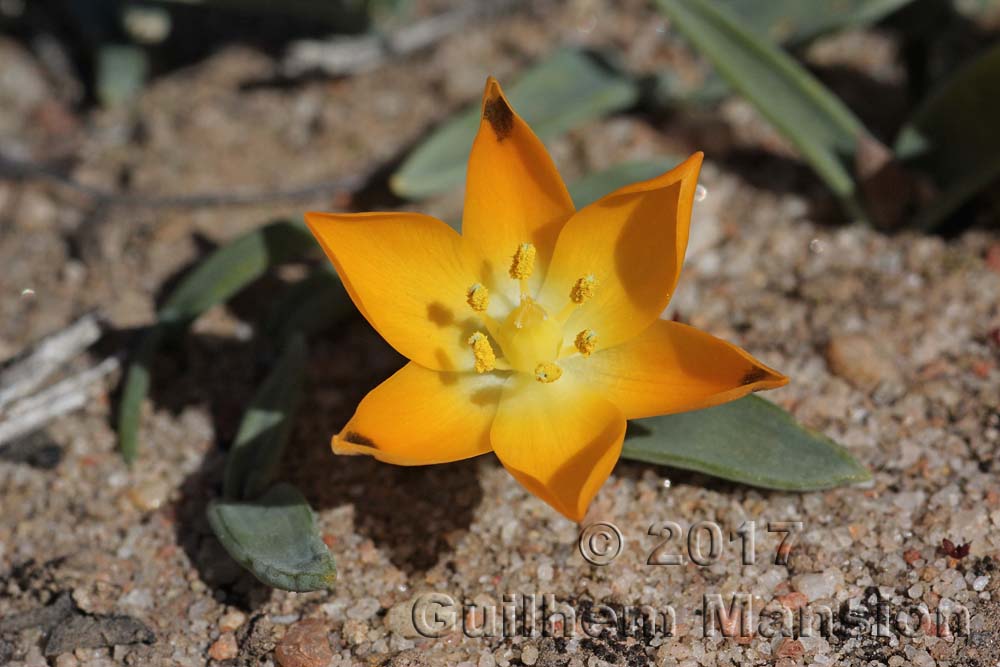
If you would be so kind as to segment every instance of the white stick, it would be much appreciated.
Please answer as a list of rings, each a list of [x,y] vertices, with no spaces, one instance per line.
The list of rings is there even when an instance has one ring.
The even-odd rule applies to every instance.
[[[80,353],[99,339],[101,332],[96,314],[88,313],[64,329],[43,338],[30,349],[0,372],[0,410],[7,404],[31,393],[40,386],[65,363]]]
[[[74,411],[86,405],[92,394],[93,389],[103,378],[117,370],[120,366],[119,358],[109,357],[91,368],[59,382],[36,394],[12,404],[2,415],[3,420],[0,424],[0,445],[35,431],[56,418]]]

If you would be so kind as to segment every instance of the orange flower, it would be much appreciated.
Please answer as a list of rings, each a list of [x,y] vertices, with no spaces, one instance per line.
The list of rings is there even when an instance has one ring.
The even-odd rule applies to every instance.
[[[481,124],[470,155],[461,236],[435,217],[405,212],[346,214],[308,213],[305,218],[362,314],[410,363],[367,395],[348,424],[332,440],[338,454],[369,454],[383,461],[406,466],[456,461],[492,451],[520,483],[568,518],[578,522],[619,458],[627,419],[699,409],[739,398],[752,391],[783,386],[788,380],[735,346],[686,325],[659,319],[677,283],[687,242],[691,210],[702,154],[697,153],[663,176],[626,186],[577,212],[545,147],[508,103],[495,79],[487,80]]]

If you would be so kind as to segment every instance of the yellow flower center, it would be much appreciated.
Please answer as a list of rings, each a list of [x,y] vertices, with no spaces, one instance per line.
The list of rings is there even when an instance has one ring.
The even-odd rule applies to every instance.
[[[497,339],[509,364],[513,370],[532,374],[539,364],[552,361],[558,358],[563,339],[562,327],[546,313],[544,309],[528,296],[508,316],[500,325],[497,335]]]
[[[559,380],[564,370],[556,363],[562,355],[578,353],[586,357],[596,351],[597,335],[592,329],[585,329],[572,338],[567,339],[564,325],[574,310],[593,296],[598,286],[596,277],[588,274],[578,279],[569,291],[569,301],[557,316],[551,316],[529,293],[528,281],[534,269],[536,249],[530,242],[519,245],[512,258],[509,273],[511,279],[519,281],[520,301],[502,320],[494,319],[486,313],[490,303],[490,291],[480,283],[471,284],[466,293],[466,301],[485,326],[497,349],[483,331],[477,331],[468,339],[475,361],[475,370],[480,373],[497,370],[518,372],[532,375],[538,382],[549,383]]]

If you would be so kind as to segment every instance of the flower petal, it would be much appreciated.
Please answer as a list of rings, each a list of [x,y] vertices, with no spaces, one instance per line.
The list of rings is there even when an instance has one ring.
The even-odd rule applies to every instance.
[[[445,371],[472,369],[474,357],[466,342],[470,334],[482,326],[474,319],[465,300],[468,287],[476,280],[460,236],[440,220],[415,213],[395,212],[351,214],[306,213],[306,221],[336,269],[353,301],[372,326],[400,353],[430,369]]]
[[[382,461],[399,465],[420,465],[455,461],[483,454],[490,450],[490,430],[501,394],[504,378],[495,374],[459,373],[443,373],[430,370],[411,362],[370,392],[362,401],[348,424],[333,438],[332,447],[336,454],[369,454]]]
[[[561,226],[574,211],[574,206],[561,177],[542,143],[523,120],[514,112],[496,80],[490,77],[484,90],[482,119],[468,162],[462,229],[463,236],[471,241],[487,259],[480,279],[496,293],[517,295],[517,284],[507,276],[511,257],[521,243],[534,243],[538,253],[535,271],[530,283],[536,289],[540,286]]]
[[[735,400],[753,391],[776,388],[787,384],[788,378],[761,363],[740,348],[695,328],[676,322],[658,320],[639,336],[621,345],[599,351],[588,358],[579,356],[559,361],[567,372],[613,403],[630,419],[695,410]]]
[[[687,244],[692,204],[702,157],[702,153],[695,153],[679,166],[659,177],[624,187],[577,212],[562,228],[544,285],[538,299],[551,312],[557,312],[569,302],[570,292],[577,279],[592,274],[599,284],[593,297],[575,310],[568,320],[567,332],[591,328],[597,332],[599,349],[616,345],[637,335],[657,319],[669,301],[677,282]]]
[[[491,432],[491,439],[494,451],[507,470],[526,488],[571,520],[581,521],[590,502],[609,475],[620,455],[626,425],[620,410],[596,393],[566,377],[545,385],[524,374],[515,374],[507,381]]]

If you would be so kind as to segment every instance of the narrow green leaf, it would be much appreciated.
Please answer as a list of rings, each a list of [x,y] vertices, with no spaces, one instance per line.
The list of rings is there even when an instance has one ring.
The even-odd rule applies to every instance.
[[[126,373],[125,383],[118,409],[118,430],[120,447],[125,460],[130,463],[135,460],[138,450],[138,432],[142,405],[149,391],[151,365],[162,344],[171,337],[185,330],[190,323],[209,308],[228,299],[265,273],[270,267],[290,260],[314,248],[315,242],[303,223],[282,221],[269,224],[254,230],[217,249],[180,282],[158,313],[158,321],[143,337]]]
[[[248,499],[259,496],[273,481],[292,428],[294,415],[298,405],[308,348],[301,334],[293,337],[267,377],[258,389],[243,417],[234,442],[227,456],[224,484],[224,494],[227,498]]]
[[[838,0],[834,2],[803,2],[799,0],[723,0],[717,3],[738,18],[740,24],[756,34],[777,43],[800,44],[811,40],[823,34],[850,27],[865,26],[878,21],[913,1],[911,0]]]
[[[207,508],[207,516],[213,530],[228,553],[239,563],[265,584],[284,590],[300,592],[329,589],[336,579],[336,566],[318,531],[314,513],[306,500],[296,488],[287,484],[279,484],[271,489],[261,498],[252,502],[212,501]]]
[[[998,44],[965,65],[924,101],[901,131],[895,146],[898,156],[931,175],[944,190],[943,194],[917,217],[916,226],[924,228],[935,227],[969,199],[1000,178],[1000,125],[994,120],[1000,117],[1000,48]]]
[[[730,12],[705,0],[657,0],[657,4],[679,30],[708,58],[731,87],[745,97],[792,143],[837,196],[850,215],[864,219],[864,213],[856,198],[856,186],[846,163],[852,163],[858,138],[867,130],[846,106],[792,58],[775,45],[749,31]]]
[[[589,121],[628,107],[635,103],[638,95],[638,86],[626,76],[615,71],[589,54],[576,49],[561,49],[527,71],[505,92],[518,113],[529,123],[536,134],[543,140],[560,134]],[[408,198],[422,198],[445,191],[464,182],[468,155],[479,124],[480,104],[476,102],[448,121],[415,149],[391,178],[390,185],[397,195]]]
[[[300,222],[280,221],[262,226],[243,235],[216,250],[185,277],[165,302],[158,315],[159,319],[167,321],[190,322],[211,307],[228,299],[262,275],[271,267],[288,261],[317,247],[314,239],[304,224]]]
[[[140,93],[146,81],[149,70],[149,61],[146,51],[140,46],[104,44],[97,48],[95,80],[96,95],[103,106],[114,106],[131,101]]]
[[[151,365],[160,346],[169,333],[169,324],[157,323],[144,334],[128,368],[125,377],[118,408],[117,428],[121,452],[126,463],[133,464],[138,452],[138,435],[142,404],[149,391]]]
[[[675,167],[682,160],[671,156],[664,156],[651,160],[623,162],[600,171],[589,174],[571,184],[568,189],[577,209],[582,208],[621,187],[658,176]]]
[[[870,473],[843,448],[827,438],[799,425],[790,414],[767,400],[752,395],[723,405],[698,411],[631,421],[623,453],[624,458],[686,469],[758,487],[794,491],[817,490],[870,479]]]
[[[324,266],[289,288],[285,292],[268,314],[263,327],[264,337],[275,342],[278,347],[283,347],[295,335],[299,333],[308,336],[328,328],[356,312],[355,308],[342,283],[333,270]]]

